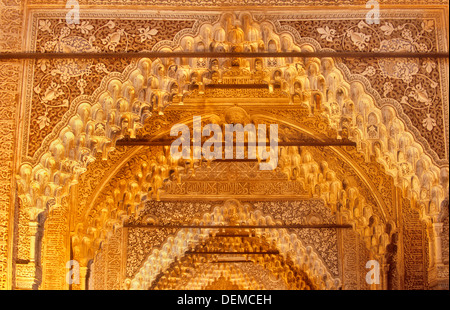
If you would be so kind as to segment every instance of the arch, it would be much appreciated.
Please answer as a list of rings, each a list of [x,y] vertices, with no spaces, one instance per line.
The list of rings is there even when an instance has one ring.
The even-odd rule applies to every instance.
[[[389,238],[396,231],[391,229],[386,236],[388,218],[383,210],[381,198],[376,199],[380,213],[379,220],[374,222],[375,206],[368,202],[356,185],[346,179],[339,179],[326,160],[316,161],[308,148],[280,147],[279,164],[280,171],[286,175],[288,180],[295,180],[300,182],[309,193],[310,197],[320,198],[324,200],[328,207],[342,219],[342,223],[351,224],[374,255],[383,255],[389,242]],[[133,166],[133,177],[126,181],[120,181],[118,186],[109,191],[99,200],[92,200],[89,209],[96,205],[96,210],[84,214],[90,221],[83,223],[83,228],[78,232],[82,236],[88,236],[93,242],[89,244],[95,254],[104,239],[111,235],[115,229],[122,226],[127,219],[135,217],[145,206],[145,201],[151,199],[159,199],[159,192],[165,181],[179,182],[182,175],[187,175],[195,172],[196,168],[200,166],[200,160],[173,160],[167,146],[165,149],[151,156],[147,155],[137,166]],[[226,112],[221,116],[207,112],[201,118],[221,125],[231,121],[231,116],[246,122],[258,122],[271,121],[270,117],[262,115],[249,115],[243,109],[235,107],[230,109],[230,116]],[[90,234],[87,229],[92,226],[96,227],[96,235]],[[168,132],[162,131],[154,139],[166,136]],[[179,120],[189,125],[193,122],[189,120]]]
[[[182,278],[176,278],[179,275],[178,270],[185,268],[187,270],[192,263],[188,257],[183,257],[182,261],[177,264],[175,264],[156,281],[154,283],[150,289],[185,289],[189,290],[216,289],[260,290],[275,289],[287,289],[281,277],[275,280],[269,279],[276,277],[269,271],[265,270],[261,264],[253,263],[247,263],[243,269],[242,263],[238,264],[202,263],[194,269],[193,273],[184,274]],[[255,280],[255,273],[261,274],[263,271],[267,277],[259,277]],[[173,275],[178,282],[172,283]],[[127,288],[131,282],[128,278]],[[167,281],[170,277],[171,281]]]
[[[194,248],[201,242],[207,240],[210,233],[215,234],[219,229],[213,228],[202,229],[196,228],[191,228],[187,229],[183,228],[178,231],[175,237],[169,238],[165,244],[159,249],[154,249],[133,279],[126,280],[127,289],[145,289],[149,288],[158,275],[168,269],[172,262],[176,259],[183,256],[186,251]],[[295,264],[301,268],[312,282],[314,286],[320,289],[338,289],[340,285],[340,280],[333,278],[320,258],[309,246],[305,247],[295,234],[288,234],[285,228],[274,230],[265,228],[263,229],[255,229],[255,236],[268,239],[270,243],[274,243],[282,256],[286,259],[290,254]],[[215,207],[211,213],[204,214],[203,218],[194,220],[193,224],[201,226],[206,225],[230,225],[230,223],[235,223],[235,225],[272,225],[276,223],[276,220],[257,211],[255,212],[251,210],[251,206],[247,204],[241,205],[237,200],[232,199],[225,201],[224,205]]]
[[[162,113],[169,104],[181,103],[189,89],[181,85],[197,85],[202,92],[207,81],[201,77],[206,68],[190,62],[183,70],[190,76],[197,75],[199,79],[188,81],[184,80],[184,74],[179,75],[177,80],[168,77],[165,63],[177,63],[175,59],[152,60],[144,58],[132,63],[122,74],[114,73],[103,80],[98,90],[91,96],[80,97],[71,104],[71,111],[64,118],[65,127],[58,126],[35,156],[36,164],[24,163],[20,166],[17,177],[20,197],[30,200],[32,206],[41,206],[34,214],[41,212],[45,209],[48,201],[55,198],[58,204],[60,198],[66,195],[71,184],[75,184],[79,176],[94,159],[94,154],[102,152],[104,160],[113,149],[117,140],[125,136],[134,137],[146,119]],[[388,105],[378,108],[371,95],[367,94],[362,81],[348,79],[348,73],[342,70],[331,58],[323,59],[312,58],[289,64],[277,59],[266,59],[266,67],[274,76],[278,71],[281,75],[268,84],[292,85],[292,72],[297,72],[297,79],[303,77],[309,86],[302,85],[311,90],[322,90],[321,103],[319,112],[327,116],[331,124],[341,136],[349,138],[357,142],[361,152],[376,156],[378,161],[384,165],[388,174],[392,175],[404,192],[420,200],[425,207],[433,199],[433,205],[440,206],[445,191],[448,187],[448,168],[436,166],[420,144],[416,142],[398,117],[394,108]],[[188,42],[210,46],[208,37],[202,34],[215,33],[217,42],[229,49],[255,45],[267,49],[282,46],[287,50],[318,50],[319,47],[298,42],[293,34],[278,35],[273,25],[265,22],[250,22],[252,16],[248,13],[242,13],[237,18],[224,13],[217,23],[203,23],[195,33],[184,32],[173,42],[162,42],[156,46],[155,50],[177,51],[190,49]],[[422,210],[425,218],[439,215],[439,208]],[[377,115],[378,124],[368,124],[368,110]],[[303,100],[311,112],[316,111],[311,100]],[[219,59],[219,68],[227,67],[227,59]],[[401,156],[397,154],[398,147],[409,150]],[[420,173],[424,163],[431,173]],[[253,41],[245,43],[251,36]],[[325,103],[323,98],[330,98]]]
[[[18,195],[30,206],[30,220],[35,221],[40,213],[45,211],[49,205],[58,205],[61,198],[68,194],[70,186],[77,183],[78,177],[95,158],[96,153],[101,153],[105,160],[114,149],[116,141],[124,137],[135,137],[147,119],[163,114],[166,107],[171,104],[182,104],[187,95],[196,90],[202,93],[210,81],[204,74],[207,69],[202,64],[191,59],[186,63],[169,59],[152,61],[145,58],[133,62],[121,73],[112,73],[103,80],[97,90],[90,96],[79,97],[72,103],[69,111],[36,153],[34,162],[22,163],[17,174]],[[290,82],[294,73],[294,80],[302,82],[303,90],[315,91],[321,95],[321,105],[314,105],[307,93],[297,102],[291,102],[306,108],[310,114],[324,116],[341,137],[351,139],[357,143],[359,151],[367,156],[374,156],[394,178],[404,194],[420,202],[422,218],[430,220],[437,215],[448,186],[448,168],[437,166],[400,119],[394,105],[385,104],[381,109],[376,103],[377,97],[367,92],[367,85],[362,78],[354,77],[332,58],[316,59],[295,59],[289,60],[274,58],[264,60],[260,81],[269,84],[269,90],[273,91],[278,81],[270,78],[278,69],[281,74],[279,85],[285,93],[295,95]],[[170,51],[189,50],[197,44],[201,34],[208,32],[216,34],[216,42],[202,42],[214,51],[227,51],[234,47],[253,50],[268,50],[270,40],[286,49],[286,42],[291,43],[290,49],[303,51],[320,50],[320,46],[309,40],[299,41],[294,34],[283,34],[293,39],[280,44],[280,37],[275,26],[267,22],[254,22],[239,26],[239,20],[248,15],[243,14],[237,18],[224,14],[222,19],[215,23],[204,23],[194,32],[185,31],[172,42],[161,42],[154,47],[155,51],[165,50]],[[365,237],[369,247],[377,247],[382,254],[387,239],[375,218],[371,216],[370,207],[362,207],[357,189],[340,186],[331,173],[324,179],[326,191],[318,184],[314,184],[314,176],[305,177],[305,184],[314,185],[314,192],[337,204],[335,208],[343,210],[344,218],[352,223]],[[171,170],[178,171],[180,163],[164,162],[168,158],[162,158],[141,171],[149,180],[138,176],[136,183],[122,184],[105,204],[112,205],[121,201],[120,208],[111,210],[111,218],[99,222],[108,230],[118,226],[123,219],[137,211],[145,193],[157,194],[157,189],[170,175]],[[106,231],[81,226],[77,229],[80,238],[73,241],[90,257]],[[305,155],[299,166],[286,169],[290,176],[306,175],[311,168],[314,173],[320,171],[320,166],[308,161],[310,156]],[[370,135],[368,125],[368,111],[374,111],[376,118],[376,135]],[[220,76],[231,71],[233,66],[225,59],[219,59]],[[167,63],[180,65],[174,78],[170,77],[167,68]],[[234,28],[233,33],[228,32],[230,23],[236,27],[243,27],[244,31]],[[249,60],[244,58],[238,63],[244,67]],[[244,42],[251,33],[252,39],[246,47]],[[186,79],[194,74],[198,75],[196,80]],[[299,156],[292,156],[289,161],[295,162]],[[152,174],[142,172],[151,168]]]

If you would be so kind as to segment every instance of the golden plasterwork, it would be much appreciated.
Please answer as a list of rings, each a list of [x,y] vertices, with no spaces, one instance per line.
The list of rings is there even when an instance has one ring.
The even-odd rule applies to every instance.
[[[26,289],[336,289],[409,289],[448,288],[448,166],[448,98],[446,80],[448,76],[448,60],[403,59],[394,66],[391,60],[320,58],[239,58],[220,59],[192,58],[173,59],[65,60],[2,62],[1,67],[0,115],[2,124],[0,177],[2,183],[0,219],[1,229],[0,287]],[[365,9],[292,13],[275,0],[265,4],[278,9],[272,14],[249,10],[219,13],[207,10],[195,13],[179,10],[157,14],[152,11],[107,13],[86,8],[86,18],[80,26],[64,27],[64,10],[45,11],[34,8],[35,0],[24,18],[20,2],[8,1],[10,26],[1,28],[0,35],[20,33],[18,20],[26,21],[31,31],[22,45],[34,51],[128,51],[135,50],[202,52],[301,51],[380,50],[443,51],[448,33],[443,27],[442,10],[386,9],[386,22],[379,27],[364,23]],[[221,126],[227,123],[278,124],[280,142],[341,140],[355,142],[357,147],[279,147],[278,169],[268,172],[258,171],[256,162],[208,162],[172,159],[166,146],[117,146],[118,140],[167,138],[171,127],[180,121],[191,126],[193,115]],[[166,229],[155,231],[126,225],[163,224],[311,224],[322,223],[349,224],[352,228],[341,230],[261,230],[232,232],[224,230]],[[279,256],[248,256],[246,264],[217,262],[216,255],[184,256],[186,250],[222,249],[225,244],[229,250],[279,250]],[[365,262],[373,258],[382,263],[382,285],[370,286],[364,282]],[[66,279],[68,261],[78,262],[80,281],[69,285]],[[18,50],[22,39],[1,41],[1,52]],[[10,78],[25,74],[23,84]],[[117,1],[117,8],[128,2]],[[143,248],[143,240],[151,246]]]

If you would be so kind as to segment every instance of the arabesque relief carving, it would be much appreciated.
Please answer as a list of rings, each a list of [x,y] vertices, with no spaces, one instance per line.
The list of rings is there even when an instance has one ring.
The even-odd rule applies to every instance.
[[[169,237],[160,250],[154,249],[147,258],[145,264],[133,278],[125,280],[126,289],[147,289],[152,283],[157,275],[168,267],[175,257],[182,256],[185,251],[189,249],[193,249],[198,246],[204,246],[208,247],[208,235],[217,233],[219,229],[210,228],[204,229],[183,228],[173,237]],[[287,256],[289,251],[293,253],[293,263],[301,267],[314,286],[325,288],[338,288],[340,283],[340,279],[334,279],[310,246],[305,247],[295,234],[290,234],[284,229],[275,230],[267,229],[255,229],[254,233],[258,240],[267,239],[268,244],[274,244],[279,249],[283,256]],[[239,223],[247,225],[269,223],[275,223],[276,221],[260,212],[252,211],[250,205],[240,205],[240,203],[234,200],[228,200],[221,206],[217,206],[209,213],[205,213],[202,218],[193,220],[193,223],[197,223],[201,225],[214,225]],[[236,246],[251,247],[251,243],[240,243]],[[214,247],[213,242],[209,247]]]
[[[14,268],[11,262],[15,253],[11,246],[13,238],[10,227],[14,227],[15,221],[13,217],[17,201],[15,194],[14,180],[12,179],[16,172],[15,162],[16,162],[15,150],[17,142],[16,126],[17,108],[19,101],[20,88],[23,65],[20,61],[13,59],[0,61],[0,290],[13,288],[11,279],[14,272]],[[22,37],[23,2],[19,0],[0,1],[0,52],[3,53],[19,51],[21,49]],[[27,267],[17,270],[16,274],[29,274],[29,269]]]
[[[0,64],[5,87],[0,92],[0,116],[4,131],[0,138],[1,177],[0,228],[5,232],[0,239],[0,288],[6,281],[9,201],[4,199],[13,188],[5,181],[16,177],[18,241],[14,259],[16,285],[20,288],[69,288],[64,282],[65,264],[69,258],[81,263],[83,281],[91,272],[88,287],[103,289],[172,289],[186,285],[193,289],[266,289],[368,289],[363,276],[367,259],[382,261],[385,288],[426,289],[448,276],[448,219],[443,212],[448,194],[448,127],[448,99],[444,59],[403,59],[395,64],[392,59],[284,58],[196,58],[60,60],[56,59]],[[62,12],[30,11],[30,33],[26,47],[41,52],[157,51],[168,52],[270,52],[293,51],[442,51],[444,40],[438,29],[443,17],[434,12],[387,12],[382,25],[368,25],[360,12],[348,12],[338,18],[337,12],[325,21],[320,13],[202,13],[91,13],[89,9],[79,25],[66,26]],[[172,159],[167,147],[116,146],[117,140],[166,139],[171,126],[179,121],[190,125],[195,114],[222,126],[226,123],[278,123],[281,141],[353,141],[357,147],[279,147],[279,166],[266,174],[257,170],[257,161],[229,163]],[[285,224],[307,215],[286,210],[286,205],[316,204],[322,215],[319,220],[353,226],[344,232],[307,230],[256,231],[253,242],[235,245],[271,249],[264,242],[273,241],[282,254],[277,259],[252,257],[249,265],[222,267],[215,275],[207,264],[212,257],[206,256],[197,261],[182,254],[187,250],[218,246],[212,237],[218,231],[189,229],[149,231],[144,228],[128,228],[123,224],[141,221],[149,206],[168,206],[181,198],[196,195],[217,201],[197,201],[198,209],[184,205],[190,218],[180,216],[179,223],[230,223],[240,216],[245,223],[279,223],[278,210]],[[25,71],[22,99],[25,110],[18,164],[13,161],[15,104],[20,99],[16,81],[10,79]],[[245,201],[244,196],[255,197],[291,197],[290,203]],[[180,278],[180,270],[197,265],[196,276]],[[144,219],[150,223],[174,218],[161,214]],[[142,245],[142,239],[152,243],[152,253]],[[263,270],[272,282],[260,280]],[[236,170],[225,179],[222,172]],[[86,288],[84,282],[70,288]],[[123,243],[133,248],[124,253]],[[275,0],[272,5],[288,5]],[[239,5],[234,0],[225,5]],[[238,201],[223,198],[236,196]],[[63,247],[64,254],[55,255]]]
[[[264,202],[251,202],[254,209],[271,216],[284,224],[294,224],[335,223],[336,220],[329,209],[324,206],[322,200],[304,201]],[[215,204],[196,202],[181,202],[149,202],[144,210],[140,212],[136,220],[132,220],[127,224],[149,224],[153,223],[162,224],[179,224],[192,222],[193,219],[202,217],[203,213],[210,212]],[[131,278],[141,265],[145,257],[150,254],[151,248],[161,248],[169,236],[175,236],[176,229],[164,228],[155,230],[138,227],[127,227],[128,233],[127,267],[126,276]],[[337,237],[336,230],[332,229],[318,230],[308,228],[304,229],[288,229],[288,233],[293,233],[301,239],[305,246],[309,246],[321,256],[326,267],[334,277],[339,276],[338,265]]]
[[[124,136],[134,137],[146,118],[157,117],[174,99],[181,100],[192,87],[201,92],[203,87],[214,83],[213,70],[207,66],[218,66],[220,75],[247,67],[255,72],[263,69],[261,81],[265,81],[270,89],[279,88],[294,98],[297,94],[301,99],[299,104],[308,107],[309,112],[327,115],[331,124],[338,132],[338,137],[348,138],[356,141],[361,151],[367,154],[375,154],[379,161],[385,165],[387,173],[393,175],[397,183],[407,188],[426,203],[431,200],[431,205],[426,207],[422,214],[437,214],[444,190],[448,185],[448,168],[437,168],[398,118],[394,109],[386,106],[380,110],[369,95],[365,94],[361,82],[346,82],[341,72],[335,67],[332,59],[302,59],[290,60],[276,59],[265,59],[258,64],[258,59],[251,61],[243,59],[227,60],[207,60],[205,64],[198,63],[199,59],[180,60],[179,64],[169,59],[159,60],[142,59],[114,78],[103,79],[103,89],[95,91],[96,104],[84,96],[77,104],[76,113],[49,146],[49,151],[42,153],[38,165],[23,164],[19,176],[19,192],[36,206],[35,215],[44,209],[47,201],[67,194],[69,188],[86,169],[86,165],[94,160],[93,154],[100,151],[105,159],[114,148],[115,141]],[[216,39],[212,43],[188,34],[179,37],[179,44],[159,44],[158,50],[171,50],[200,51],[208,47],[214,51],[228,50],[245,51],[259,50],[276,51],[285,48],[292,50],[315,50],[312,46],[294,44],[294,37],[287,35],[276,35],[270,24],[256,24],[249,15],[241,15],[240,20],[225,14],[216,24],[204,23],[197,30],[206,40]],[[365,126],[369,121],[377,127],[377,136]],[[177,69],[172,77],[170,67],[175,65]],[[400,145],[401,152],[397,152],[395,145]],[[34,184],[36,190],[31,190],[30,184]]]

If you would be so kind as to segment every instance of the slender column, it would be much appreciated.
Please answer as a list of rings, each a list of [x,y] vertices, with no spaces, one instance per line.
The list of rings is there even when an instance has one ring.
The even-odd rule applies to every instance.
[[[30,262],[34,262],[35,261],[36,249],[36,236],[38,229],[38,222],[34,221],[30,221],[29,225],[30,237]]]
[[[442,264],[442,244],[441,235],[443,228],[443,223],[432,223],[433,226],[435,238],[435,261],[436,265],[438,264]]]
[[[86,279],[88,268],[83,266],[84,267],[80,267],[80,275],[79,273],[80,279],[80,288],[81,290],[85,290],[87,289],[86,284]]]
[[[388,278],[389,264],[384,263],[379,267],[381,268],[380,272],[381,272],[380,278],[381,282],[381,289],[384,290],[388,290]]]
[[[431,287],[435,289],[441,289],[448,290],[448,264],[444,265],[443,261],[442,252],[442,241],[443,223],[441,222],[439,223],[433,223],[432,226],[434,234],[434,267],[433,265],[434,278],[431,278],[430,281]]]

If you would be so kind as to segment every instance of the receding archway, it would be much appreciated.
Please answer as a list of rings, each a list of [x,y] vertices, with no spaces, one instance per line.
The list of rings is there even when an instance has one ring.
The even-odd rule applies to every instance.
[[[39,163],[35,165],[25,164],[21,167],[18,183],[20,196],[29,207],[30,218],[33,222],[39,213],[55,202],[56,207],[60,203],[59,199],[67,195],[69,187],[77,181],[78,175],[84,172],[87,164],[93,160],[95,152],[100,152],[107,158],[108,153],[114,150],[116,140],[125,136],[134,136],[146,117],[153,117],[163,112],[167,104],[180,103],[188,99],[190,93],[186,96],[180,91],[183,79],[188,82],[191,91],[202,95],[208,77],[199,75],[198,65],[191,62],[184,64],[186,68],[178,72],[179,76],[169,79],[170,75],[160,70],[170,66],[165,60],[152,61],[147,59],[142,59],[132,65],[120,76],[115,75],[108,78],[92,98],[75,104],[77,110],[67,118],[67,122],[42,151],[36,153],[39,158]],[[330,123],[339,136],[348,137],[356,141],[360,150],[366,154],[375,154],[387,168],[387,172],[403,178],[404,184],[400,183],[406,194],[423,199],[423,217],[436,213],[443,198],[443,192],[448,184],[444,170],[440,171],[416,144],[412,135],[408,135],[402,123],[396,116],[395,110],[390,108],[377,109],[369,96],[365,96],[363,87],[357,83],[347,83],[342,73],[335,69],[332,59],[322,60],[310,59],[302,65],[308,70],[308,74],[291,66],[281,71],[280,66],[287,64],[281,59],[270,59],[271,64],[264,63],[269,69],[267,82],[269,90],[277,92],[277,96],[287,99],[286,103],[298,104],[307,113],[313,114],[319,112],[327,116]],[[203,29],[213,29],[219,38],[223,35],[222,43],[212,48],[222,49],[241,43],[243,32],[236,28],[228,32],[223,23],[229,26],[234,23],[233,18],[225,14],[220,24],[208,25]],[[278,49],[277,45],[279,38],[271,25],[265,24],[271,35],[263,47]],[[180,46],[188,48],[190,42],[200,46],[196,36],[188,35],[180,38]],[[335,100],[324,102],[324,91],[319,88],[327,86],[331,89],[330,99],[334,93]],[[359,104],[364,104],[357,114],[351,103],[360,96],[365,97]],[[313,100],[305,100],[301,90],[311,90],[319,96],[312,96]],[[400,154],[397,148],[391,148],[393,141],[401,142],[404,151]],[[237,64],[247,66],[245,58],[229,63],[232,68]],[[328,77],[335,77],[341,82],[336,85],[327,84]],[[383,130],[373,132],[373,128],[384,128],[391,136],[382,137]],[[248,61],[248,67],[258,69],[260,64]],[[261,34],[254,28],[251,34],[255,36],[255,43]],[[373,109],[375,114],[365,115],[362,110]],[[358,126],[352,128],[353,116],[359,121]],[[302,45],[293,47],[308,50],[311,46]],[[177,44],[172,42],[168,46],[178,48]],[[161,44],[157,47],[163,49],[168,47]],[[366,132],[368,125],[372,126],[370,132]],[[319,71],[324,67],[329,71],[323,72]],[[405,152],[412,155],[404,158]],[[199,81],[199,76],[206,79]]]

